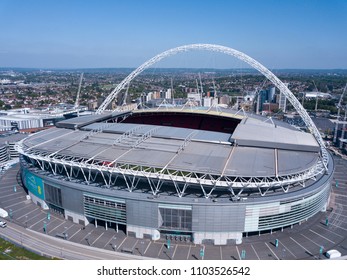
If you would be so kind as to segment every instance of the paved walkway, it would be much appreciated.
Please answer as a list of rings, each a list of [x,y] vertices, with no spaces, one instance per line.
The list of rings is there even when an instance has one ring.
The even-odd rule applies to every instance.
[[[7,219],[9,225],[7,229],[0,228],[0,236],[13,240],[32,250],[52,256],[69,259],[115,259],[150,258],[186,260],[200,259],[200,248],[205,247],[204,259],[217,260],[240,260],[244,250],[245,259],[261,260],[284,259],[317,259],[326,257],[319,254],[320,246],[324,246],[324,252],[333,248],[339,250],[343,255],[347,255],[347,161],[335,157],[336,169],[333,179],[338,181],[338,188],[334,182],[329,211],[325,213],[321,213],[312,218],[307,222],[280,231],[264,234],[244,237],[241,245],[216,246],[212,245],[195,245],[190,242],[172,240],[169,250],[166,245],[166,240],[153,241],[146,239],[139,239],[128,236],[122,231],[98,226],[90,225],[83,227],[66,220],[59,213],[51,212],[49,219],[47,213],[27,199],[25,190],[21,187],[18,164],[0,176],[0,207],[8,211],[12,217]],[[43,252],[45,246],[41,244],[36,250],[34,245],[40,241],[50,245],[48,252]],[[275,246],[275,239],[279,240],[278,247]],[[324,223],[327,217],[329,222],[328,226]],[[46,233],[42,230],[46,226]]]

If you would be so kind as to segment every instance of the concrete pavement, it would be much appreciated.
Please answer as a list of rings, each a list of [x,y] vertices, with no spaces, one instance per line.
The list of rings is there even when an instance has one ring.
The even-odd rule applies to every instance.
[[[139,259],[143,258],[191,260],[201,259],[200,254],[201,245],[196,245],[188,241],[172,240],[169,250],[165,239],[154,241],[128,236],[120,229],[117,233],[116,229],[90,225],[84,227],[66,220],[58,213],[51,210],[49,220],[47,213],[27,199],[18,176],[19,168],[17,164],[0,176],[0,207],[5,209],[12,215],[8,220],[8,227],[0,230],[0,235],[36,252],[54,257],[68,259]],[[340,158],[335,158],[336,168],[329,207],[329,211],[317,215],[306,222],[282,230],[244,236],[242,244],[238,245],[215,246],[208,244],[203,245],[205,249],[204,259],[229,260],[236,260],[241,259],[242,251],[246,259],[262,260],[293,259],[317,259],[326,257],[319,253],[321,245],[325,251],[333,248],[339,250],[343,255],[347,255],[347,161]],[[274,244],[277,238],[279,242],[277,248]],[[327,218],[329,222],[327,226],[325,223]],[[42,230],[46,226],[46,233]],[[338,186],[334,185],[337,179]]]

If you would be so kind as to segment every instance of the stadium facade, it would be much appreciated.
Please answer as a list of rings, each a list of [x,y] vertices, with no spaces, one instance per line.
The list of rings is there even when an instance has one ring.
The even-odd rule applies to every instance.
[[[280,229],[305,221],[321,211],[325,211],[329,202],[331,183],[334,166],[331,156],[327,154],[327,161],[322,156],[321,147],[312,134],[296,130],[287,124],[256,116],[245,116],[229,110],[217,111],[206,109],[163,108],[156,110],[141,110],[84,116],[59,122],[54,128],[31,135],[17,144],[17,149],[21,155],[20,159],[22,180],[33,201],[44,208],[60,212],[67,219],[83,225],[92,223],[96,226],[119,228],[136,237],[156,240],[161,237],[188,238],[197,244],[212,242],[216,244],[241,243],[244,234]]]

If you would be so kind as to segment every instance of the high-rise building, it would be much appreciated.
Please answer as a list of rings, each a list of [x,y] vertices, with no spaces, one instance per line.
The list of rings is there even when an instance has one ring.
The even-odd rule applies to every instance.
[[[268,94],[267,98],[268,102],[273,103],[277,102],[276,101],[275,88],[275,86],[271,86],[267,91],[267,96]]]
[[[286,97],[282,91],[280,91],[278,103],[279,105],[279,109],[283,112],[285,113],[286,111],[286,101],[287,101]],[[285,84],[288,88],[289,83],[285,83]]]
[[[264,90],[260,90],[258,94],[257,103],[256,113],[258,114],[264,110],[266,110],[269,108],[264,108],[264,103],[270,104],[276,102],[276,95],[275,93],[276,91],[274,86],[270,86],[268,89]]]
[[[172,94],[171,89],[167,89],[165,96],[166,99],[171,99],[172,98]]]
[[[286,101],[287,101],[286,97],[282,91],[281,90],[279,97],[279,109],[283,111],[281,112],[284,112],[285,114],[286,110]]]

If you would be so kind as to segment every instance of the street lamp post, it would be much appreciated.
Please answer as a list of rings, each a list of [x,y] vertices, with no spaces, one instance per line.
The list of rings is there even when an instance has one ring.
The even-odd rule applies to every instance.
[[[241,259],[243,259],[243,261],[246,257],[246,250],[243,249],[241,252]]]
[[[67,228],[68,227],[64,226],[64,232],[63,233],[65,241],[66,240],[68,236],[66,230],[67,232]]]
[[[44,221],[43,228],[44,233],[47,234],[47,223],[48,222]]]
[[[279,240],[277,239],[275,239],[275,247],[277,248],[279,244]]]
[[[320,260],[323,253],[324,247],[322,246],[320,246],[319,253],[319,258]]]
[[[203,246],[200,250],[200,255],[202,261],[204,258],[205,251],[205,247],[203,244]]]
[[[145,252],[144,245],[144,241],[142,241],[140,242],[141,246],[141,255],[144,255],[144,250]]]

